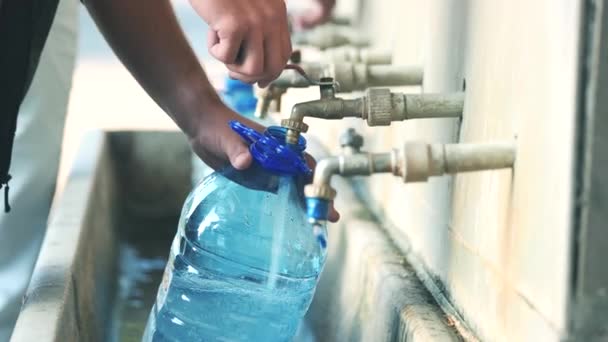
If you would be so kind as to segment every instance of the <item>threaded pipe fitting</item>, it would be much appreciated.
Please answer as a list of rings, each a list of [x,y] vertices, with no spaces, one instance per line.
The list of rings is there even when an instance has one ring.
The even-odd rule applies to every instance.
[[[369,126],[389,126],[392,120],[392,96],[390,90],[386,88],[377,89],[375,88],[369,88],[366,93],[366,115],[365,119],[367,120]]]

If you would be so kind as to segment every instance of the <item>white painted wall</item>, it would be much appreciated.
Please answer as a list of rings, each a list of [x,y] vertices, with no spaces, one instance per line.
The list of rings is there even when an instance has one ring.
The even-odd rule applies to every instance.
[[[320,136],[336,152],[338,133],[349,123],[365,132],[367,150],[380,152],[414,139],[432,142],[483,142],[516,139],[518,148],[517,162],[514,171],[498,171],[439,178],[424,184],[405,185],[388,175],[371,177],[366,182],[373,209],[385,218],[391,235],[403,249],[410,249],[430,274],[445,287],[445,294],[481,339],[491,341],[556,341],[566,328],[565,316],[568,290],[570,225],[571,220],[574,131],[576,102],[579,35],[580,1],[552,0],[524,0],[502,1],[476,0],[387,0],[367,1],[362,21],[378,47],[393,47],[395,64],[425,64],[424,92],[445,92],[460,91],[466,78],[466,97],[463,121],[440,119],[395,124],[389,128],[368,128],[358,121],[332,123],[309,120],[311,134]],[[283,110],[288,111],[291,103],[318,96],[314,91],[290,91]]]

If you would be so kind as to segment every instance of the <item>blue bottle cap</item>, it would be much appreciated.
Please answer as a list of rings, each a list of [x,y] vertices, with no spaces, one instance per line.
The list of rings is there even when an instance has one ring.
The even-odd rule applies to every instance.
[[[302,154],[306,146],[306,140],[301,136],[297,145],[289,145],[285,143],[286,130],[284,127],[274,126],[268,127],[266,131],[262,134],[247,126],[237,121],[233,120],[229,124],[233,130],[241,136],[250,146],[250,151],[254,160],[260,164],[265,169],[277,174],[290,175],[301,175],[310,176],[313,172],[308,166]]]
[[[225,86],[225,92],[231,92],[235,90],[253,90],[253,86],[250,84],[243,82],[239,80],[230,78],[231,77],[226,77]]]
[[[245,114],[254,113],[256,109],[257,104],[257,100],[255,97],[251,96],[252,97],[245,97],[240,99],[234,104],[235,108],[234,108],[237,112],[241,114]]]

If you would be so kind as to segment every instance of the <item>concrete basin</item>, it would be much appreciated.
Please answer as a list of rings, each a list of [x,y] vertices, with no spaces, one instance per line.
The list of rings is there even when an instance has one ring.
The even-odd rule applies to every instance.
[[[91,132],[84,141],[64,189],[55,202],[42,248],[11,342],[122,341],[139,341],[160,280],[183,200],[190,189],[190,151],[183,136],[177,132]],[[336,204],[343,214],[341,222],[330,227],[328,261],[306,320],[318,341],[453,341],[462,339],[419,280],[401,252],[393,245],[345,180],[335,179],[334,184],[340,195]],[[309,143],[309,151],[316,156],[323,156],[326,150],[312,139]]]

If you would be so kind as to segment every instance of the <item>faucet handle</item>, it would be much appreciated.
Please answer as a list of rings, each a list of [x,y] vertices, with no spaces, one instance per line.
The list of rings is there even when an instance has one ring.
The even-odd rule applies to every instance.
[[[330,87],[338,89],[339,85],[333,78],[327,77],[322,78],[318,81],[311,78],[302,67],[298,64],[290,63],[283,68],[286,70],[293,70],[299,74],[308,82],[310,86]]]
[[[361,135],[353,128],[347,128],[340,136],[339,140],[341,148],[349,147],[356,151],[360,151],[360,150],[364,143],[364,139],[362,135]]]

